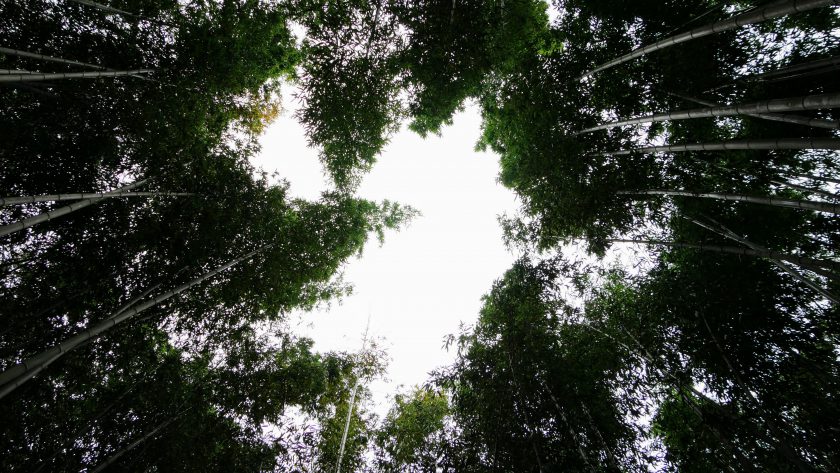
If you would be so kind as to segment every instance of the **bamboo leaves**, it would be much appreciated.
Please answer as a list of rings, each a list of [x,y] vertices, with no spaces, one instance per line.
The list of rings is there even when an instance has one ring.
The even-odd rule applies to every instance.
[[[652,44],[641,47],[629,53],[598,66],[582,74],[578,79],[584,79],[604,70],[656,51],[681,43],[702,37],[779,17],[832,5],[833,0],[791,0],[787,1],[776,2],[764,7],[738,15],[729,19],[702,26],[680,34],[663,39]]]

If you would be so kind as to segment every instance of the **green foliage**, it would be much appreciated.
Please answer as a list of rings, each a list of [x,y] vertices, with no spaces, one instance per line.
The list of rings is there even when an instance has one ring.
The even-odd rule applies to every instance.
[[[394,404],[377,432],[375,441],[377,450],[376,469],[383,472],[435,471],[440,461],[440,452],[434,451],[442,446],[439,444],[445,440],[439,435],[444,429],[445,419],[449,413],[448,399],[443,394],[426,389],[417,388],[405,395],[397,394],[394,399]]]

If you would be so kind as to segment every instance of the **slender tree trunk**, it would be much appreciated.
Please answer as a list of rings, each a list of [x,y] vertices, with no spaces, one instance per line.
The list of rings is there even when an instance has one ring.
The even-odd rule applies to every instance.
[[[582,443],[569,422],[567,417],[559,402],[547,384],[544,379],[540,378],[540,381],[543,387],[550,396],[561,419],[566,426],[569,433],[573,441],[577,445],[578,452],[584,462],[591,471],[595,471],[590,462],[588,457],[582,447]],[[609,451],[605,443],[606,453],[611,460],[613,455]]]
[[[76,3],[93,7],[106,12],[111,13],[127,16],[138,18],[138,15],[122,10],[111,7],[100,3],[94,2],[90,0],[69,0]]]
[[[661,50],[680,43],[747,25],[765,21],[771,19],[835,4],[837,0],[792,0],[787,2],[774,3],[768,6],[744,13],[728,19],[696,28],[684,33],[669,37],[652,44],[641,47],[629,53],[600,65],[581,75],[578,79],[583,79],[601,71],[634,59],[655,51]]]
[[[90,78],[116,77],[129,76],[154,72],[152,69],[136,69],[138,70],[116,71],[77,72],[59,73],[40,73],[20,74],[0,75],[0,83],[5,82],[24,82],[43,81],[57,79]]]
[[[767,248],[752,242],[734,232],[719,222],[707,216],[704,217],[715,226],[712,226],[689,217],[683,217],[700,226],[727,238],[740,243],[754,250],[761,251],[771,251]],[[823,268],[822,266],[809,264],[807,261],[801,261],[800,266],[804,268],[828,278],[837,278],[839,275]],[[784,257],[788,260],[792,260],[796,257],[788,254]],[[840,263],[836,263],[831,266],[840,269]]]
[[[29,74],[33,73],[31,71],[16,69],[0,69],[0,75],[13,74]]]
[[[590,425],[599,439],[604,448],[607,457],[607,461],[611,468],[616,472],[621,472],[616,459],[603,436],[600,430],[595,423],[593,418],[588,408],[583,400],[581,400],[581,406],[584,413],[587,418]]]
[[[770,183],[785,187],[802,192],[811,193],[817,194],[827,198],[834,199],[840,199],[840,195],[835,194],[818,188],[812,188],[795,184],[785,180],[779,179],[770,179],[769,181]]]
[[[683,144],[643,147],[634,149],[591,153],[592,155],[611,156],[629,155],[635,153],[678,152],[701,151],[748,150],[792,150],[815,149],[840,149],[840,139],[828,138],[817,139],[805,138],[790,138],[786,139],[772,139],[738,140],[710,143]]]
[[[815,201],[786,199],[774,197],[758,197],[735,194],[707,193],[698,193],[685,191],[663,190],[643,190],[639,191],[619,191],[615,194],[622,195],[653,195],[676,196],[703,198],[737,202],[745,202],[789,208],[794,208],[836,214],[840,214],[840,204],[820,201]]]
[[[838,122],[833,120],[820,119],[816,118],[809,118],[796,115],[776,113],[743,113],[743,115],[765,120],[781,122],[801,125],[816,128],[829,129],[833,130],[838,128]],[[666,92],[667,94],[687,101],[692,102],[708,107],[722,107],[720,104],[684,95],[671,92]]]
[[[840,184],[840,179],[831,178],[831,177],[820,176],[809,174],[790,174],[791,176],[796,177],[805,178],[813,180],[817,180],[834,183],[835,184]]]
[[[621,120],[600,125],[582,130],[576,133],[580,134],[622,126],[646,123],[688,119],[744,115],[753,115],[773,112],[814,110],[840,107],[840,93],[833,93],[789,98],[768,100],[739,105],[723,106],[712,106],[705,108],[663,113]],[[829,123],[825,128],[840,129],[840,121],[812,120],[818,124]],[[776,118],[780,121],[789,121],[784,114]],[[793,123],[799,123],[796,119]]]
[[[657,365],[652,354],[646,349],[636,337],[632,336],[628,330],[622,326],[620,328],[627,336],[639,348],[633,348],[619,339],[589,323],[583,325],[605,336],[630,352],[638,356],[647,361],[649,367],[653,369],[662,380],[671,380],[683,399],[711,431],[720,442],[728,446],[731,451],[742,467],[742,471],[755,471],[754,467],[751,465],[744,455],[729,438],[725,437],[715,426],[706,422],[704,414],[692,399],[685,393],[686,389],[685,384],[682,380],[669,371],[665,371]],[[694,389],[688,388],[693,392],[712,403],[716,403]],[[734,473],[734,469],[727,464],[728,469]]]
[[[92,470],[92,473],[98,473],[104,470],[119,459],[122,456],[135,448],[152,437],[178,419],[187,411],[182,411],[182,412],[160,424],[151,431],[114,454],[102,463]]]
[[[744,471],[755,471],[741,451],[732,443],[730,439],[722,435],[720,431],[706,420],[706,417],[695,401],[684,391],[684,387],[680,386],[677,389],[681,398],[691,409],[695,414],[712,432],[715,437],[722,443],[726,444],[735,457],[739,462]],[[736,470],[728,464],[726,464],[727,469],[732,473],[736,473]]]
[[[539,450],[536,445],[536,439],[532,421],[527,409],[527,405],[523,402],[522,411],[525,417],[525,421],[527,429],[531,442],[531,446],[534,452],[536,462],[538,466],[538,471],[542,472],[543,470],[542,459],[541,461]],[[511,351],[509,347],[506,350],[511,376],[511,380],[517,391],[518,397],[522,398],[522,389],[517,379],[515,371],[513,367]],[[588,460],[581,449],[581,453],[586,464],[589,465]],[[515,416],[515,401],[514,401],[513,410]],[[565,417],[561,412],[561,416],[565,419]]]
[[[761,251],[770,251],[766,248],[751,242],[733,232],[721,224],[714,222],[719,227],[717,229],[709,225],[689,217],[685,217],[690,221],[697,225],[727,238],[738,242],[754,250]],[[827,299],[834,303],[838,303],[838,299],[823,289],[815,283],[801,274],[784,262],[778,259],[770,258],[768,259],[782,270],[812,289]],[[819,274],[833,279],[837,277],[836,275],[819,267],[811,266],[802,266]]]
[[[834,261],[822,260],[817,260],[809,258],[792,255],[788,255],[771,250],[762,251],[746,248],[708,244],[696,244],[657,240],[612,239],[608,239],[607,242],[666,246],[671,247],[694,249],[705,251],[740,255],[744,256],[759,257],[778,259],[799,265],[811,265],[829,268],[837,270],[840,264]]]
[[[73,200],[110,198],[125,197],[134,197],[157,196],[165,197],[176,196],[195,196],[195,193],[173,192],[126,192],[115,194],[108,192],[103,193],[75,193],[31,196],[11,197],[0,197],[0,206],[5,206],[28,203]]]
[[[768,180],[770,183],[802,192],[817,194],[830,199],[836,200],[840,198],[840,196],[824,190],[817,188],[808,187],[794,184],[782,178]],[[720,164],[703,160],[693,156],[689,156],[689,159],[695,162],[705,165],[714,167],[730,173],[740,178],[743,174],[743,172],[736,171]]]
[[[26,372],[8,383],[0,385],[0,399],[1,399],[38,374],[53,362],[60,358],[61,354],[56,354],[51,357],[35,368]]]
[[[18,364],[0,373],[0,386],[4,387],[8,383],[34,370],[43,369],[43,365],[48,364],[87,341],[104,333],[119,324],[134,317],[145,310],[155,306],[179,294],[229,268],[249,259],[275,244],[268,244],[256,250],[252,251],[171,290],[150,300],[117,313],[81,333],[70,337],[59,345],[33,356]]]
[[[109,412],[136,387],[139,381],[134,383],[118,397],[101,410],[91,419],[78,429],[68,438],[64,442],[60,443],[52,455],[47,459],[41,461],[33,473],[38,473],[60,454],[62,450],[68,443],[75,442],[78,438],[85,430],[90,428],[93,424]]]
[[[340,445],[339,453],[336,464],[335,473],[340,473],[342,461],[351,420],[356,396],[360,383],[360,379],[357,378],[356,382],[351,393],[351,396],[348,407],[348,413],[345,424]],[[368,317],[362,345],[362,353],[365,349],[369,331],[370,317]]]
[[[359,385],[358,380],[354,385],[348,405],[348,413],[342,435],[339,452],[337,460],[335,472],[340,473],[345,448],[353,411],[356,396]]]
[[[840,56],[834,56],[832,57],[795,64],[774,70],[748,76],[752,79],[762,79],[806,71],[828,67],[835,67],[840,66]]]
[[[741,77],[731,82],[717,86],[704,92],[711,92],[730,87],[742,82],[765,81],[778,81],[808,75],[819,74],[838,69],[840,66],[840,56],[833,56],[833,57],[800,63],[770,71]]]
[[[10,48],[0,47],[0,53],[8,55],[30,58],[49,62],[53,62],[67,64],[105,71],[107,68],[102,66],[78,61],[55,57],[21,50],[18,50]],[[27,74],[32,72],[23,72]]]
[[[753,391],[741,376],[740,371],[735,369],[718,342],[704,316],[700,315],[721,357],[729,369],[732,373],[736,383],[750,401],[764,418],[763,422],[768,428],[768,430],[778,438],[777,446],[784,457],[802,473],[810,473],[816,470],[801,459],[799,453],[793,450],[788,444],[788,436],[777,427],[775,422],[762,406]]]
[[[65,215],[98,202],[104,198],[92,198],[73,203],[68,206],[62,207],[33,216],[8,225],[0,226],[0,237],[22,230],[57,217]],[[150,180],[144,179],[109,192],[107,194],[115,196],[132,190],[144,184]]]

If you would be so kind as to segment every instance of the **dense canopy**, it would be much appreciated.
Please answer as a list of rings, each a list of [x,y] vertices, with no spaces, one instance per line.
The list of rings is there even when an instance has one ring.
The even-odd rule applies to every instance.
[[[840,7],[835,0],[692,0],[652,2],[613,0],[214,0],[12,0],[0,4],[0,468],[11,471],[588,472],[828,472],[840,470],[840,360],[840,133]],[[499,155],[499,181],[519,197],[520,212],[499,220],[517,262],[488,289],[476,322],[445,341],[456,361],[430,374],[427,383],[397,392],[385,417],[376,417],[369,385],[387,372],[387,354],[372,342],[356,353],[318,352],[286,324],[288,314],[340,298],[351,289],[340,273],[374,235],[379,243],[418,214],[408,205],[357,198],[357,187],[400,126],[422,135],[441,134],[468,102],[479,107],[483,124],[477,147]],[[295,115],[333,184],[317,201],[292,198],[287,185],[252,166],[260,136],[281,111],[280,89],[293,84],[302,107]]]

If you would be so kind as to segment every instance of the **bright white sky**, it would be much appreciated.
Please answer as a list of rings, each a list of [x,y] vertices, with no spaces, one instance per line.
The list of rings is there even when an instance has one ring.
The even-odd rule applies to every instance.
[[[387,381],[377,381],[372,386],[377,414],[384,414],[399,386],[409,387],[426,381],[429,371],[453,361],[454,353],[442,349],[444,335],[457,332],[460,321],[471,325],[477,318],[481,297],[513,262],[516,257],[505,249],[496,217],[503,212],[512,213],[518,206],[512,192],[497,183],[498,161],[495,155],[473,150],[479,135],[480,117],[475,106],[455,116],[453,125],[443,130],[441,137],[431,136],[424,139],[405,128],[395,135],[359,188],[357,196],[373,200],[387,199],[412,206],[423,213],[409,227],[398,233],[387,233],[385,244],[380,248],[372,238],[361,258],[351,261],[344,274],[345,280],[354,286],[354,293],[330,308],[296,316],[292,321],[299,333],[312,338],[318,351],[340,350],[359,351],[368,313],[371,317],[370,336],[385,340],[382,344],[392,358]],[[270,126],[261,140],[263,149],[255,164],[288,180],[293,195],[315,200],[327,186],[315,149],[308,148],[303,128],[291,117],[297,105],[291,90],[284,93],[284,114]]]

